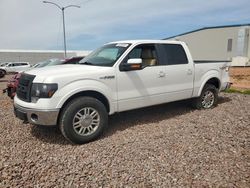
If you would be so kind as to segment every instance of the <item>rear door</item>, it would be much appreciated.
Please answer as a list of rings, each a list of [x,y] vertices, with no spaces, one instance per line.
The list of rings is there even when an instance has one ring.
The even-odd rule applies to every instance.
[[[141,58],[143,63],[142,64],[143,68],[140,70],[125,71],[125,72],[118,70],[117,77],[118,108],[120,112],[121,111],[148,106],[156,104],[160,104],[166,100],[164,95],[165,93],[165,85],[166,81],[165,72],[165,65],[163,65],[159,59],[157,51],[157,46],[154,44],[142,44],[137,46],[133,49],[131,51],[123,61],[122,63],[127,63],[128,59],[135,58]]]
[[[166,64],[165,69],[166,75],[165,88],[165,92],[167,92],[167,102],[184,99],[189,98],[192,96],[193,89],[193,85],[194,71],[193,62],[189,62],[185,51],[182,45],[180,44],[160,44],[158,45],[159,49],[159,54],[164,65],[165,64]]]
[[[27,63],[16,63],[15,67],[15,71],[18,72],[27,70],[29,66]]]

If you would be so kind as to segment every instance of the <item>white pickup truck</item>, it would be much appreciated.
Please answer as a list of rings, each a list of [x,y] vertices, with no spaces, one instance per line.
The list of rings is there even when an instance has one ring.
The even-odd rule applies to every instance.
[[[200,61],[194,62],[188,49],[184,42],[176,41],[154,40],[137,40],[135,41],[122,41],[109,43],[96,50],[86,57],[77,65],[64,65],[31,70],[22,74],[19,83],[16,96],[14,100],[14,111],[16,116],[20,119],[33,124],[49,126],[54,125],[58,125],[63,135],[70,141],[74,143],[80,144],[88,142],[98,138],[108,124],[108,116],[118,112],[185,99],[193,98],[193,104],[199,109],[207,109],[216,105],[219,91],[223,90],[230,86],[228,70],[229,66],[229,62],[212,62]]]

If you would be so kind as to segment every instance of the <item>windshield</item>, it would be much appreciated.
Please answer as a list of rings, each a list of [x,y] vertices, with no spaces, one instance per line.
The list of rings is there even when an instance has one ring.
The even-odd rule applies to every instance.
[[[1,63],[0,66],[2,67],[7,65],[9,63]]]
[[[108,66],[110,67],[114,65],[114,64],[125,51],[130,45],[131,44],[123,43],[114,43],[112,44],[104,45],[104,46],[96,50],[87,56],[79,62],[79,64],[83,64],[99,66]]]

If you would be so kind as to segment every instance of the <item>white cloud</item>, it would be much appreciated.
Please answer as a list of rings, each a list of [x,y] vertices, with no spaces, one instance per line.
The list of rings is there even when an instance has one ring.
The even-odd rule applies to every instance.
[[[115,39],[121,39],[130,37],[151,36],[155,34],[154,38],[163,37],[157,35],[167,35],[173,31],[186,32],[177,27],[189,28],[189,24],[195,27],[220,24],[235,23],[250,20],[250,17],[247,10],[250,4],[247,0],[230,1],[224,0],[212,0],[208,1],[192,0],[187,1],[183,0],[174,1],[170,0],[128,0],[124,1],[110,0],[77,0],[73,1],[65,0],[50,0],[62,5],[75,4],[81,4],[81,9],[71,8],[65,10],[67,38],[69,48],[86,48],[94,44]],[[23,49],[39,49],[62,48],[62,20],[60,10],[49,4],[44,4],[38,0],[0,0],[0,23],[1,27],[0,34],[0,48],[5,49],[9,48],[14,49],[20,48]],[[242,12],[236,18],[235,14],[236,12]],[[86,44],[77,44],[78,41]]]

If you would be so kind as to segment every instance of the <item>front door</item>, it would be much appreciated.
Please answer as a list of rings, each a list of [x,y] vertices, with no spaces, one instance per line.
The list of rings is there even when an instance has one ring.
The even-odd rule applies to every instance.
[[[135,58],[142,58],[142,64],[143,68],[140,70],[127,71],[123,72],[119,71],[117,75],[118,105],[118,110],[121,111],[148,106],[155,104],[160,104],[166,100],[164,96],[165,92],[165,88],[166,76],[165,67],[167,66],[161,64],[158,57],[156,48],[154,44],[142,44],[135,47],[127,56],[122,63],[126,63],[128,59]]]
[[[15,72],[15,68],[14,63],[11,63],[7,65],[7,69],[5,69],[9,72]]]

